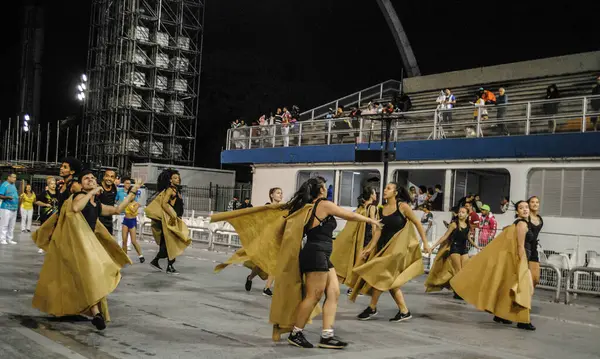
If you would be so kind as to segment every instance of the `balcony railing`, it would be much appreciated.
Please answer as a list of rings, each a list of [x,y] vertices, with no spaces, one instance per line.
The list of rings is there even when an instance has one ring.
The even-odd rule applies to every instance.
[[[226,146],[227,150],[355,143],[375,143],[384,141],[384,127],[382,119],[392,118],[391,141],[435,140],[451,138],[492,137],[577,132],[584,132],[600,128],[600,124],[595,124],[595,120],[600,117],[600,96],[589,96],[524,102],[501,105],[474,106],[449,109],[436,109],[388,114],[369,114],[364,110],[362,115],[355,118],[334,118],[322,120],[302,121],[291,124],[281,124],[244,127],[228,130]]]

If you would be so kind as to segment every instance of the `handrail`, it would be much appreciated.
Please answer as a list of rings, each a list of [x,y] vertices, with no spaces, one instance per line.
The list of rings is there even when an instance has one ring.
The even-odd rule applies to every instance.
[[[343,137],[356,138],[349,143],[366,142],[366,137],[377,137],[381,129],[381,118],[391,118],[396,141],[413,140],[435,140],[450,137],[484,137],[484,130],[496,137],[500,131],[508,132],[509,127],[513,127],[517,132],[511,134],[529,135],[533,133],[552,132],[556,131],[558,125],[573,125],[565,121],[579,119],[578,132],[586,132],[587,117],[600,116],[600,112],[587,105],[593,99],[600,99],[600,95],[596,96],[579,96],[548,100],[538,100],[497,105],[473,106],[463,106],[450,109],[433,109],[412,111],[389,114],[362,114],[353,122],[351,117],[341,117],[322,120],[302,121],[290,124],[278,124],[240,127],[228,130],[226,150],[240,149],[313,145],[324,145],[338,142],[343,143]],[[544,104],[553,103],[557,105],[552,113],[547,113]],[[398,132],[401,128],[409,131]],[[574,132],[571,127],[567,131]],[[331,138],[336,134],[339,138]],[[459,135],[465,131],[465,136]]]
[[[589,294],[599,296],[600,292],[596,291],[592,291],[577,289],[575,288],[571,289],[570,287],[571,281],[571,277],[577,272],[600,273],[600,268],[588,267],[577,267],[570,269],[566,280],[565,295],[565,304],[569,304],[570,300],[570,293],[585,294]]]
[[[555,288],[555,295],[554,302],[558,303],[560,300],[560,294],[562,282],[562,274],[560,269],[556,266],[551,264],[545,263],[539,263],[540,267],[540,269],[543,268],[551,269],[552,270],[556,273],[557,277],[557,285],[556,287],[543,285],[538,284],[537,287],[545,289],[549,289],[554,290]]]
[[[394,90],[399,93],[401,90],[402,82],[394,79],[390,79],[385,81],[337,99],[311,109],[300,113],[299,120],[303,121],[306,120],[314,120],[325,116],[326,112],[322,114],[315,116],[315,111],[324,108],[334,105],[336,109],[339,107],[339,103],[347,99],[351,99],[356,95],[356,101],[352,101],[344,106],[351,105],[355,103],[360,106],[360,103],[367,99],[377,98],[381,99],[386,92],[386,84],[397,84],[398,89],[392,88],[388,90]],[[367,94],[374,90],[378,90],[372,94]]]

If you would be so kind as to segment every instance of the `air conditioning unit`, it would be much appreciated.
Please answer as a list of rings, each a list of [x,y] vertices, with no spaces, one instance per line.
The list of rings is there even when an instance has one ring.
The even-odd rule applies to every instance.
[[[171,60],[171,66],[174,70],[183,71],[188,71],[189,64],[189,60],[187,58],[181,57],[173,57]]]
[[[153,33],[153,41],[159,45],[165,47],[169,46],[169,34],[162,32],[157,32]]]
[[[146,27],[140,26],[136,26],[132,28],[131,27],[130,36],[130,37],[136,40],[140,41],[149,42],[149,37],[150,33],[148,28]]]
[[[162,90],[167,90],[168,88],[168,80],[166,76],[161,76],[159,75],[155,77],[155,82],[154,84],[155,88]]]
[[[134,85],[140,87],[144,87],[146,83],[146,77],[145,73],[139,72],[129,72],[125,77],[125,83],[127,84]]]
[[[126,107],[141,108],[142,106],[142,96],[138,94],[126,94],[121,97],[121,105]]]
[[[164,112],[165,103],[165,99],[158,97],[149,97],[148,102],[150,109],[156,112]]]
[[[184,105],[183,101],[177,101],[171,100],[167,102],[167,108],[170,112],[175,114],[182,115],[184,112]]]
[[[178,48],[188,50],[189,48],[190,39],[188,37],[180,36],[176,38],[176,41],[175,46]]]
[[[134,63],[138,65],[146,65],[147,63],[147,58],[146,54],[143,50],[139,49],[136,49],[133,54],[133,63]]]
[[[159,53],[154,56],[153,60],[156,67],[164,69],[168,69],[169,67],[169,56],[166,54]]]
[[[147,141],[142,144],[144,148],[147,148],[151,156],[158,157],[163,155],[163,147],[164,147],[162,142],[149,142]]]
[[[126,142],[126,151],[129,152],[139,152],[140,141],[136,139],[128,139]]]
[[[183,79],[174,79],[170,81],[170,85],[169,88],[174,91],[181,92],[187,92],[187,80]]]

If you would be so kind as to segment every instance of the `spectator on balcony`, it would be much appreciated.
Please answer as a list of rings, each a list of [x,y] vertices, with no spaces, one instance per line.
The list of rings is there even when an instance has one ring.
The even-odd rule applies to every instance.
[[[468,221],[470,228],[470,236],[471,238],[475,238],[475,231],[478,227],[479,229],[480,222],[480,218],[473,208],[473,203],[468,201],[465,205],[466,210],[467,208],[468,216]]]
[[[444,92],[443,109],[447,111],[442,111],[443,115],[443,121],[446,122],[450,122],[452,119],[452,109],[456,104],[456,99],[449,88],[446,88]]]
[[[436,184],[434,189],[434,193],[430,200],[430,201],[432,205],[432,210],[437,211],[442,211],[443,209],[443,198],[444,194],[442,190],[442,188],[440,184]]]
[[[410,97],[406,94],[403,91],[400,95],[396,94],[395,93],[393,103],[395,108],[400,112],[405,112],[409,111],[412,107],[412,103]]]
[[[508,96],[505,91],[503,87],[499,88],[498,93],[496,104],[497,108],[497,120],[502,121],[504,120],[507,108],[508,100]],[[510,135],[507,126],[503,123],[499,123],[498,126],[503,135]]]
[[[598,123],[598,119],[600,116],[600,97],[592,99],[591,100],[590,102],[591,108],[595,114],[591,118],[592,127],[594,131],[597,131]],[[600,76],[598,76],[596,80],[597,82],[592,89],[592,91],[591,95],[594,96],[600,96]]]
[[[509,202],[509,197],[504,196],[501,201],[500,203],[500,207],[501,213],[505,213],[509,210],[510,200]]]
[[[492,92],[481,87],[479,90],[480,97],[483,99],[485,104],[488,105],[492,105],[497,103],[497,101],[496,97]]]
[[[546,93],[545,100],[548,100],[543,103],[543,108],[544,114],[550,117],[554,117],[558,112],[559,104],[558,99],[561,98],[556,84],[551,84],[553,85],[548,86]],[[548,129],[550,133],[555,133],[556,129],[556,119],[548,120]]]
[[[253,206],[250,201],[250,198],[245,198],[243,203],[241,204],[240,209],[248,208],[252,208]]]
[[[482,96],[483,96],[483,92],[480,91],[477,96],[475,102],[471,102],[475,107],[473,114],[474,118],[474,122],[478,122],[478,119],[483,120],[488,120],[488,112],[485,106],[485,101]],[[476,130],[474,126],[467,126],[465,129],[466,137],[477,137]],[[481,132],[481,123],[479,128]]]
[[[231,211],[239,209],[241,206],[240,202],[239,201],[239,197],[237,196],[233,196],[232,200],[228,203],[227,210],[227,211]]]

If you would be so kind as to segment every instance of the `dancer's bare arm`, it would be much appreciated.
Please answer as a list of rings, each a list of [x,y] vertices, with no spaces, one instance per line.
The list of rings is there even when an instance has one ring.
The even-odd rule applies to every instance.
[[[519,221],[516,228],[517,232],[518,252],[519,259],[525,258],[526,256],[525,249],[524,247],[526,234],[528,230],[527,222]]]
[[[423,249],[427,252],[429,252],[430,248],[429,244],[427,240],[426,234],[420,221],[414,213],[408,204],[404,203],[400,203],[399,208],[402,214],[415,225],[423,243]]]
[[[455,222],[452,222],[449,226],[447,230],[444,234],[434,245],[430,247],[429,253],[430,253],[439,245],[443,243],[448,240],[453,231],[455,230],[457,226]]]

